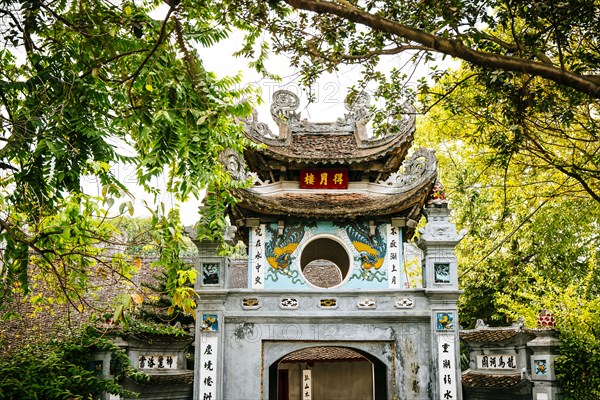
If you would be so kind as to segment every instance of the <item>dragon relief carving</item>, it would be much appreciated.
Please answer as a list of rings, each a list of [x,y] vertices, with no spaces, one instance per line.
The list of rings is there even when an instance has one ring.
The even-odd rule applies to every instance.
[[[450,210],[447,205],[441,207],[433,205],[430,205],[424,209],[427,220],[425,227],[418,230],[420,234],[420,242],[425,242],[429,241],[436,242],[460,242],[467,232],[466,228],[457,233],[456,225],[449,220],[450,216]]]
[[[240,154],[231,149],[226,149],[225,151],[221,152],[218,158],[219,161],[234,180],[242,181],[247,179],[250,177],[246,171],[247,167],[245,161]]]
[[[291,92],[286,90],[278,90],[273,93],[272,100],[272,104],[270,109],[273,120],[279,124],[296,122],[300,120],[300,113],[294,112],[298,109],[300,102],[298,96]]]
[[[366,123],[372,118],[371,101],[369,94],[363,91],[354,95],[350,94],[346,98],[344,104],[347,111],[343,116],[332,122],[313,122],[301,118],[301,113],[297,111],[301,102],[298,96],[289,90],[278,90],[273,93],[270,109],[272,118],[279,125],[280,133],[274,133],[267,124],[259,121],[256,109],[252,115],[242,121],[248,133],[256,139],[272,146],[285,146],[287,141],[287,135],[281,132],[282,127],[287,127],[290,133],[311,134],[345,134],[363,130],[362,147],[376,146],[398,135],[414,129],[415,119],[415,110],[409,103],[403,104],[401,108],[407,111],[394,117],[392,123],[397,129],[391,129],[395,132],[376,137],[366,134]]]
[[[435,158],[434,151],[423,148],[419,148],[412,155],[402,166],[402,172],[397,172],[390,175],[388,179],[379,181],[378,183],[384,185],[395,187],[403,187],[412,185],[421,181],[423,177],[435,173],[437,166],[437,159]]]
[[[349,121],[361,121],[365,122],[369,120],[372,116],[370,108],[370,96],[366,92],[362,91],[353,96],[349,95],[347,96],[344,104],[346,109],[350,113],[345,114],[345,118],[342,122],[346,123]]]
[[[256,109],[253,109],[252,115],[243,121],[246,127],[249,131],[254,133],[260,137],[271,139],[277,139],[277,137],[271,130],[267,124],[258,120],[258,113]]]
[[[219,161],[234,180],[243,181],[250,179],[254,185],[258,185],[260,186],[269,184],[270,180],[261,180],[256,172],[247,172],[247,165],[243,157],[232,149],[227,149],[220,154],[218,159]]]

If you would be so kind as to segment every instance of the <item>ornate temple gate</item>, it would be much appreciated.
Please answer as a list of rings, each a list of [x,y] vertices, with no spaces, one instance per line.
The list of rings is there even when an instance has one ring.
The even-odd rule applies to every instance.
[[[432,152],[418,148],[407,158],[414,131],[414,112],[399,116],[392,133],[375,139],[367,133],[369,97],[363,94],[347,106],[348,114],[332,123],[311,123],[300,119],[298,98],[288,91],[274,92],[271,111],[279,131],[274,133],[255,118],[247,122],[246,136],[262,146],[248,150],[242,155],[227,151],[222,154],[222,163],[235,180],[253,180],[254,186],[231,193],[240,201],[229,209],[232,239],[241,239],[248,247],[247,273],[242,286],[237,280],[239,270],[217,255],[214,244],[200,242],[199,278],[196,289],[201,299],[197,313],[195,399],[206,400],[224,399],[239,400],[257,399],[332,400],[338,395],[359,399],[461,399],[456,300],[459,296],[454,248],[462,237],[448,220],[449,212],[440,185],[436,183],[436,161]],[[422,215],[428,218],[418,243],[423,253],[422,266],[410,267],[406,242],[410,240]]]

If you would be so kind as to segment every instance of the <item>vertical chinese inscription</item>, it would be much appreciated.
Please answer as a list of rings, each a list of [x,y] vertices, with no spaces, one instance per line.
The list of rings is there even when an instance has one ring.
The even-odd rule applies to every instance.
[[[301,389],[302,395],[302,400],[311,400],[312,398],[312,379],[311,370],[303,370],[302,373]]]
[[[441,400],[456,399],[457,397],[456,373],[455,350],[455,339],[454,335],[443,334],[445,335],[437,335],[438,349],[438,360],[439,390]]]
[[[265,250],[265,242],[266,236],[265,229],[265,224],[261,224],[260,226],[252,228],[251,234],[250,251],[249,263],[250,273],[250,288],[264,288],[264,278],[266,265]]]
[[[200,370],[199,383],[200,391],[200,399],[205,400],[217,400],[217,383],[218,343],[218,336],[214,335],[203,335],[201,338],[200,353],[200,362],[199,366]]]
[[[402,233],[400,228],[387,224],[387,246],[386,261],[388,268],[388,282],[389,288],[398,289],[401,287],[401,271],[403,255],[402,252]]]

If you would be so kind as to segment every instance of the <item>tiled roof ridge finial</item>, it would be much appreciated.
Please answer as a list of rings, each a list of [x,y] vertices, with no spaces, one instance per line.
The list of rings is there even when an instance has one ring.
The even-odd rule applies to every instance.
[[[296,122],[300,120],[301,115],[299,112],[295,112],[299,107],[300,103],[299,96],[288,90],[278,90],[273,93],[272,102],[270,109],[273,120],[279,124],[284,123],[288,124],[292,122]]]
[[[488,328],[489,326],[487,323],[486,325],[482,319],[477,319],[475,326],[475,329],[481,329]]]

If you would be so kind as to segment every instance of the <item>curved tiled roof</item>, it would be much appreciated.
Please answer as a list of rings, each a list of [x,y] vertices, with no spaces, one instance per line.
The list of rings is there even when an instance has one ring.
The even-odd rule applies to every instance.
[[[158,385],[181,384],[189,384],[193,383],[194,379],[194,372],[190,370],[178,370],[177,372],[167,373],[156,373],[153,371],[143,371],[149,376],[149,380],[146,382],[139,382],[138,385]]]
[[[520,373],[514,374],[487,374],[471,373],[467,372],[462,375],[462,382],[463,386],[477,388],[511,388],[523,383],[528,383],[530,382],[521,377]]]
[[[303,362],[326,361],[368,361],[366,358],[357,352],[351,349],[342,347],[319,346],[317,347],[310,347],[293,352],[284,357],[280,362]]]
[[[378,194],[374,193],[338,192],[316,192],[312,191],[296,192],[278,192],[271,194],[261,194],[249,189],[234,190],[233,194],[241,200],[235,206],[261,214],[287,216],[305,218],[329,218],[352,219],[365,215],[374,216],[390,215],[398,213],[424,203],[435,182],[435,175],[417,187],[402,193]]]
[[[416,206],[423,206],[435,183],[437,175],[437,162],[433,152],[425,149],[417,149],[404,164],[402,173],[393,173],[386,181],[360,183],[352,181],[346,190],[322,190],[300,189],[300,182],[279,182],[273,183],[257,182],[257,186],[243,189],[231,189],[232,194],[239,200],[235,207],[240,211],[234,220],[245,216],[248,212],[263,215],[309,218],[355,219],[362,216],[382,216],[397,215]]]
[[[531,337],[527,340],[532,340],[536,335],[528,330],[524,330],[492,328],[485,328],[483,329],[479,329],[468,331],[460,331],[460,338],[467,341],[479,343],[494,343],[508,341],[513,339],[520,335],[525,335]]]
[[[412,129],[400,135],[395,135],[378,142],[374,145],[366,146],[366,142],[358,143],[354,134],[335,135],[331,134],[294,134],[285,146],[277,146],[269,145],[259,151],[267,157],[287,163],[306,164],[331,164],[350,165],[382,159],[386,160],[386,167],[390,172],[396,170],[404,158],[412,142]],[[266,143],[253,136],[248,136],[257,143]]]
[[[364,93],[358,94],[351,103],[346,103],[347,114],[333,122],[315,123],[301,119],[298,112],[299,98],[291,92],[282,90],[274,92],[271,114],[278,127],[278,131],[275,135],[266,124],[258,121],[255,113],[251,120],[245,121],[245,135],[253,141],[264,146],[245,149],[244,158],[231,152],[222,155],[222,162],[233,178],[240,181],[251,180],[256,186],[249,188],[232,189],[231,193],[239,200],[231,211],[234,221],[240,221],[249,216],[274,216],[303,218],[354,219],[364,216],[398,216],[408,213],[414,208],[423,206],[435,182],[437,175],[437,162],[433,152],[425,149],[416,149],[409,159],[405,158],[412,142],[415,128],[415,112],[409,105],[401,114],[391,116],[386,126],[387,133],[378,138],[367,133],[367,123],[370,117],[369,96]],[[305,168],[316,168],[325,165],[347,166],[349,179],[348,188],[344,190],[328,190],[300,189],[300,169]]]
[[[359,101],[352,104],[346,103],[347,114],[333,122],[310,122],[302,119],[297,111],[299,104],[299,98],[292,92],[281,90],[274,93],[271,114],[280,131],[274,134],[266,124],[258,121],[256,113],[251,120],[245,121],[245,135],[255,143],[266,145],[262,148],[248,150],[245,155],[250,159],[256,157],[258,152],[266,159],[276,160],[288,164],[312,165],[319,164],[329,164],[350,165],[378,161],[380,171],[390,173],[397,170],[411,145],[415,128],[415,110],[406,104],[404,113],[392,116],[387,126],[388,132],[377,138],[367,132],[367,122],[370,118],[369,96],[364,93],[359,96]]]

